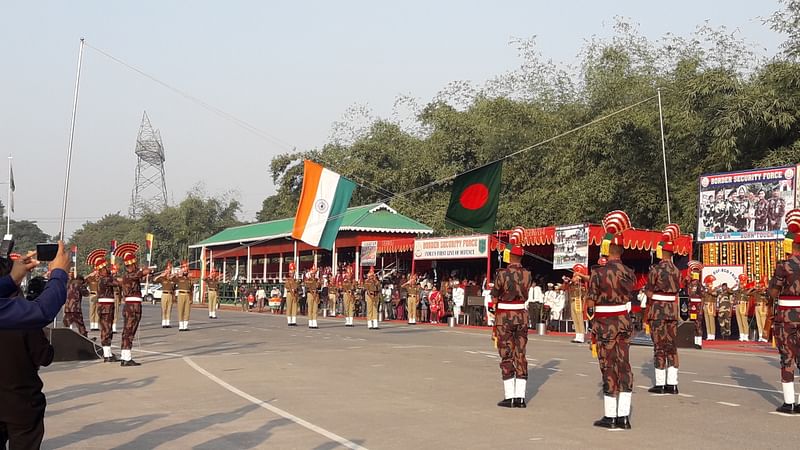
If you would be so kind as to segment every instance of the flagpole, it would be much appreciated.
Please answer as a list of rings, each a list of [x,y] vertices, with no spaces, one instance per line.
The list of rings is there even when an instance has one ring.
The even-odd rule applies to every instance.
[[[61,240],[65,240],[65,224],[70,176],[74,136],[80,81],[83,51],[85,43],[82,37],[80,41],[76,80],[74,95],[68,148],[64,188],[64,193],[62,205],[62,211],[59,236]]]
[[[666,203],[668,220],[667,223],[672,223],[671,219],[670,208],[669,190],[668,185],[667,165],[666,160],[665,145],[664,126],[662,105],[661,98],[661,91],[659,87],[657,90],[659,112],[660,124],[661,137],[662,149],[662,155],[664,171],[664,178],[666,198]]]
[[[11,235],[10,229],[11,211],[11,205],[12,199],[11,201],[12,191],[11,189],[12,185],[12,156],[8,156],[9,166],[9,177],[7,197],[8,198],[7,203],[6,209],[7,221],[7,235]]]

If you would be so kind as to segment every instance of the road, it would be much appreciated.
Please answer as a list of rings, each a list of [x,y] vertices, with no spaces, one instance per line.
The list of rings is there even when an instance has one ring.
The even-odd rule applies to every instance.
[[[208,320],[204,309],[193,309],[189,332],[160,328],[160,306],[144,305],[144,317],[133,355],[143,366],[127,367],[102,362],[56,363],[42,370],[48,402],[44,448],[117,449],[171,448],[220,449],[278,448],[299,449],[367,448],[371,449],[512,448],[628,448],[638,442],[653,448],[775,448],[790,445],[800,424],[800,415],[789,417],[772,413],[781,400],[777,354],[681,349],[680,396],[653,396],[645,391],[652,383],[652,348],[631,347],[636,388],[629,432],[594,428],[591,423],[603,414],[599,368],[586,345],[573,344],[565,337],[531,335],[528,350],[530,369],[527,409],[506,409],[495,406],[503,398],[497,357],[487,330],[384,323],[381,330],[368,330],[362,320],[356,328],[344,328],[343,319],[319,319],[320,330],[308,330],[303,316],[297,329],[287,327],[283,316],[222,311],[218,320]]]

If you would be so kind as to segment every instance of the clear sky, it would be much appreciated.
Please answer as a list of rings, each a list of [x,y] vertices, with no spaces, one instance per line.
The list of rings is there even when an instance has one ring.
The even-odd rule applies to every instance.
[[[79,38],[220,109],[261,129],[277,140],[254,135],[89,49],[85,52],[75,140],[67,224],[68,235],[83,223],[117,211],[128,212],[136,165],[135,140],[144,109],[163,136],[166,153],[167,188],[172,201],[179,202],[190,188],[201,181],[210,195],[235,190],[244,205],[242,220],[253,220],[262,200],[275,191],[267,170],[271,156],[286,151],[319,147],[328,141],[332,124],[352,104],[368,104],[378,116],[389,116],[396,96],[407,93],[426,103],[451,80],[470,80],[478,84],[519,65],[515,49],[509,45],[510,38],[535,36],[543,54],[556,60],[573,65],[586,38],[610,35],[614,16],[629,17],[653,40],[669,32],[686,36],[707,19],[712,26],[726,25],[774,55],[782,39],[759,20],[780,8],[777,0],[687,1],[658,2],[632,1],[407,1],[399,2],[355,1],[274,2],[264,1],[44,1],[2,0],[0,4],[0,42],[4,42],[0,78],[0,154],[13,154],[17,190],[15,219],[35,219],[49,235],[58,231]]]

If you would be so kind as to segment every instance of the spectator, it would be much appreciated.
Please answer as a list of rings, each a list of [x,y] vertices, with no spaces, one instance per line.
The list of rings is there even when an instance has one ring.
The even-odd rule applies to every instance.
[[[257,302],[258,308],[258,313],[263,312],[265,301],[267,297],[266,291],[264,287],[264,285],[259,285],[255,297]]]
[[[541,321],[542,311],[544,303],[544,295],[541,288],[536,281],[533,281],[528,293],[528,298],[526,302],[529,313],[529,328],[532,328]]]
[[[444,314],[444,304],[442,296],[440,292],[435,285],[434,285],[432,290],[428,297],[430,305],[430,323],[437,324],[441,321]]]
[[[456,284],[452,289],[453,311],[453,317],[457,320],[463,306],[464,305],[465,295],[464,287],[466,286],[467,280],[464,280],[464,282],[460,284]]]

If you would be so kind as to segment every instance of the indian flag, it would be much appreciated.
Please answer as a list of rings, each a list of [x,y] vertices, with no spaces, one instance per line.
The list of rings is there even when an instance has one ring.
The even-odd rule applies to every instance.
[[[352,194],[356,186],[353,182],[322,166],[309,160],[304,160],[304,175],[301,196],[296,215],[292,234],[293,238],[301,240],[313,246],[331,250],[339,230],[345,212],[348,207]]]

